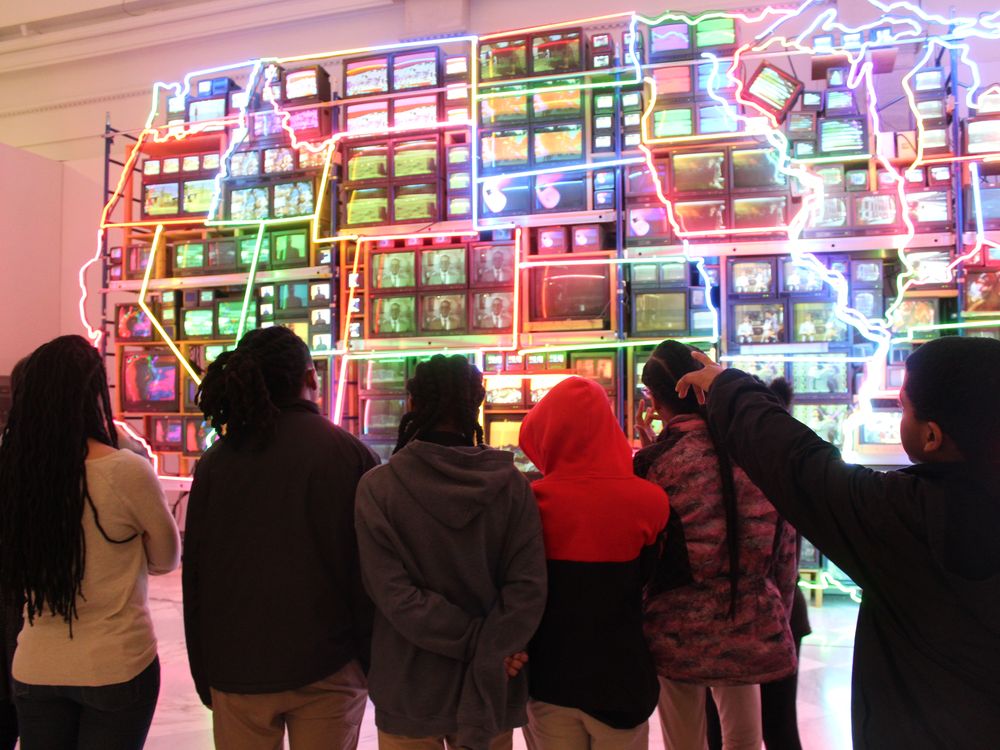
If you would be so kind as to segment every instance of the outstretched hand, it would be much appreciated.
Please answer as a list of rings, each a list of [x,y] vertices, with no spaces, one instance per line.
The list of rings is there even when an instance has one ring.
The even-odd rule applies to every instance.
[[[641,399],[638,405],[635,420],[635,427],[639,435],[641,446],[646,447],[650,445],[656,441],[656,433],[652,426],[652,422],[656,416],[655,408],[644,399]]]
[[[685,398],[693,387],[697,399],[700,404],[705,404],[706,394],[710,389],[714,381],[724,370],[722,366],[716,363],[703,353],[699,351],[693,351],[691,356],[704,366],[700,369],[686,374],[677,381],[676,392],[680,398]]]
[[[504,667],[509,678],[513,679],[519,674],[528,660],[528,654],[522,651],[504,658]]]

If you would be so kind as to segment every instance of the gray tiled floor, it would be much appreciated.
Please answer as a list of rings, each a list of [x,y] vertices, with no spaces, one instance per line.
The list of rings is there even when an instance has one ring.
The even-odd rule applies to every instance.
[[[800,668],[799,709],[800,730],[805,750],[847,750],[851,747],[849,714],[851,661],[857,605],[844,598],[827,596],[821,609],[809,608],[814,633],[804,641]],[[179,572],[168,576],[152,579],[150,586],[151,605],[160,645],[159,651],[162,665],[162,687],[158,708],[146,747],[150,750],[211,750],[211,714],[201,706],[195,693],[188,670],[184,645]],[[373,711],[369,706],[361,736],[361,747],[372,749],[377,747]],[[654,750],[663,750],[660,733],[654,722],[650,745]],[[515,748],[524,748],[520,736],[516,735]]]

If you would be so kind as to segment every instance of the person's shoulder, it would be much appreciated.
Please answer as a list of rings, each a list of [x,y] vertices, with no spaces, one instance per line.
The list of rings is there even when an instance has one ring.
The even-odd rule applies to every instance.
[[[111,485],[115,492],[122,497],[129,497],[134,490],[160,489],[159,480],[155,471],[149,461],[126,449],[118,449],[113,452],[99,459],[92,461],[88,461],[86,465],[89,472],[95,472]]]

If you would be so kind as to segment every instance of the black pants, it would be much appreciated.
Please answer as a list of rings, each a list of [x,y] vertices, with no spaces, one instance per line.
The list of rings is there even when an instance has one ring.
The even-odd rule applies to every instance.
[[[98,687],[53,686],[24,684],[15,681],[14,687],[22,750],[141,750],[150,727],[160,688],[160,667],[158,658],[140,674],[128,682]]]
[[[14,750],[18,739],[18,727],[16,711],[13,701],[0,701],[0,750]]]
[[[787,678],[773,682],[761,684],[762,727],[764,743],[767,750],[802,750],[797,725],[797,690],[798,670]],[[716,707],[710,691],[706,691],[707,732],[709,750],[722,750],[721,728]],[[796,652],[800,653],[801,641],[796,641]]]

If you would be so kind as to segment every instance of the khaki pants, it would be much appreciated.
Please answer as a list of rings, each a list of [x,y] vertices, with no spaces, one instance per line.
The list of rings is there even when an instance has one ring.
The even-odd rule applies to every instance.
[[[645,750],[648,746],[648,721],[632,729],[616,729],[577,709],[558,706],[539,701],[531,700],[528,705],[529,724],[523,729],[528,750]]]
[[[379,750],[440,750],[444,747],[448,750],[454,750],[458,747],[455,743],[456,738],[452,736],[442,737],[411,738],[398,735],[389,734],[378,730],[378,744]],[[513,744],[512,738],[513,732],[509,731],[497,736],[491,741],[489,750],[512,750]]]
[[[665,750],[705,750],[707,746],[707,726],[705,708],[706,686],[671,681],[660,677],[660,696],[658,706],[663,734]],[[710,687],[720,718],[724,750],[760,750],[762,744],[761,707],[759,685]]]
[[[354,750],[357,746],[367,699],[367,682],[359,663],[352,661],[336,673],[320,681],[296,690],[263,694],[245,694],[227,693],[212,689],[214,738],[216,750],[282,750],[286,727],[291,750]]]

